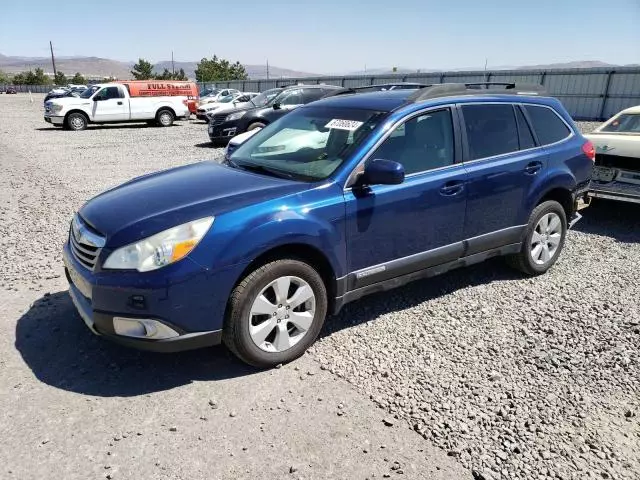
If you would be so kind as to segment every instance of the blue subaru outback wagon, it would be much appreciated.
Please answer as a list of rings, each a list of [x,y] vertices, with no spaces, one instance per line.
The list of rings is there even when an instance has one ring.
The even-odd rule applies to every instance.
[[[174,351],[224,343],[242,360],[258,367],[271,366],[298,358],[315,340],[327,315],[338,312],[344,304],[366,295],[498,256],[505,256],[510,264],[529,275],[543,274],[556,262],[562,250],[568,228],[579,218],[592,170],[595,149],[579,132],[560,102],[533,86],[444,84],[421,89],[341,95],[301,107],[263,129],[229,152],[223,164],[203,162],[139,177],[89,200],[73,218],[63,256],[72,299],[88,327],[95,333],[127,345],[158,351]]]

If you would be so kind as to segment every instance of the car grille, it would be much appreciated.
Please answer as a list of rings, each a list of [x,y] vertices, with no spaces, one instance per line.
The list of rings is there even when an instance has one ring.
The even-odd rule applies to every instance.
[[[222,124],[227,116],[226,112],[223,114],[213,115],[210,121],[210,125],[218,125]]]
[[[102,247],[104,246],[105,239],[91,228],[77,216],[73,220],[69,235],[69,241],[70,249],[74,256],[82,265],[93,271]]]

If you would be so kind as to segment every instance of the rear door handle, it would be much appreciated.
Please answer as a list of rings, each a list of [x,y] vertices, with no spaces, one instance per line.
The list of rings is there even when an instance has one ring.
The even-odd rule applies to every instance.
[[[464,181],[452,181],[447,183],[440,188],[440,193],[445,196],[453,196],[458,194],[463,191],[464,187]]]
[[[524,170],[526,174],[533,175],[537,174],[542,168],[542,163],[540,162],[531,162],[526,166]]]
[[[117,103],[118,105],[122,105],[124,103],[122,101],[118,101]]]

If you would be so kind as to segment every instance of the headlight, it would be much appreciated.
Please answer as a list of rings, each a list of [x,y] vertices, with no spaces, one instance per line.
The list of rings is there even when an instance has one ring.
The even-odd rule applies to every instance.
[[[60,112],[63,108],[63,106],[59,104],[52,103],[50,107],[52,112],[56,113]]]
[[[241,118],[245,115],[246,111],[239,111],[241,112],[236,112],[228,115],[226,116],[225,121],[231,121],[236,120]]]
[[[141,272],[154,270],[178,261],[188,255],[200,241],[212,225],[215,217],[207,217],[177,226],[116,250],[107,258],[103,268],[108,269],[135,269]]]

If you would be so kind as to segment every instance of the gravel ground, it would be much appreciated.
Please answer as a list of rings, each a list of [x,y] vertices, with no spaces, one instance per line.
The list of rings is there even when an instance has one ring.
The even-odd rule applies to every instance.
[[[345,380],[387,412],[392,430],[406,424],[426,439],[425,448],[433,444],[472,472],[476,479],[518,478],[525,479],[640,478],[640,378],[637,352],[640,341],[640,207],[600,201],[586,211],[584,218],[570,234],[559,263],[545,276],[525,279],[496,260],[368,298],[347,306],[340,316],[329,320],[323,336],[300,363],[314,359],[324,369]],[[187,121],[171,129],[140,127],[96,127],[77,133],[57,130],[42,123],[39,103],[30,106],[23,95],[3,100],[0,143],[5,159],[16,158],[15,165],[4,164],[0,184],[0,286],[16,305],[34,301],[43,290],[64,290],[59,253],[72,214],[89,197],[134,176],[188,162],[220,157],[221,151],[207,148],[205,126]],[[40,366],[35,352],[28,353],[22,344],[31,334],[18,321],[16,346],[38,379],[58,389],[78,391],[55,383],[53,370]],[[149,357],[112,349],[80,329],[65,346],[72,351],[76,343],[90,338],[90,347],[100,348],[99,364],[109,369],[108,355],[125,355],[125,365],[134,365]],[[73,315],[65,296],[36,305],[55,316],[55,309]],[[49,389],[41,394],[55,402],[69,401]],[[62,363],[72,369],[74,352],[63,352]],[[32,379],[19,377],[18,383],[37,391]],[[36,325],[41,321],[31,308],[24,316]],[[354,403],[353,410],[367,412],[368,402]],[[597,123],[580,123],[585,132],[597,127]],[[4,361],[5,367],[22,368],[16,361]],[[100,395],[94,386],[79,393]],[[13,403],[25,400],[15,393],[8,397]],[[144,410],[144,396],[134,398]],[[136,425],[128,411],[124,416]],[[349,478],[339,473],[332,478]],[[425,473],[414,478],[431,478]]]

